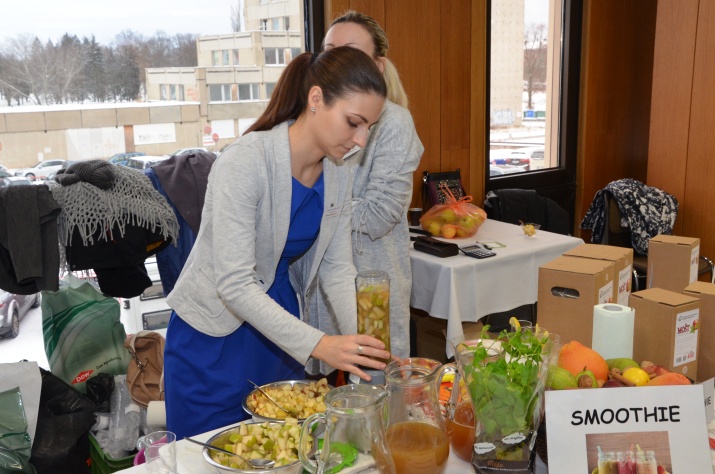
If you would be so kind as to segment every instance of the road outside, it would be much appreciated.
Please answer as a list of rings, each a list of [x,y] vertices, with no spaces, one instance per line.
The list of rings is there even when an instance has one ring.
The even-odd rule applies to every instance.
[[[29,310],[25,317],[20,320],[20,328],[19,335],[13,339],[0,338],[0,363],[11,363],[23,360],[36,361],[40,367],[49,370],[49,364],[45,353],[42,330],[42,315],[41,308],[37,307]]]

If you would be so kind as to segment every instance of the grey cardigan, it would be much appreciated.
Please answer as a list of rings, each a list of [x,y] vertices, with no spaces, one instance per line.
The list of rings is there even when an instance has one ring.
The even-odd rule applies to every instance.
[[[391,353],[399,357],[408,357],[410,352],[409,337],[409,304],[412,284],[409,251],[410,247],[409,230],[406,213],[412,199],[413,183],[413,174],[419,165],[424,148],[416,132],[412,118],[407,109],[387,101],[377,124],[373,127],[364,150],[357,154],[353,163],[356,167],[353,188],[353,206],[352,227],[354,235],[354,262],[358,271],[369,270],[384,270],[390,277],[390,307]]]
[[[324,210],[318,239],[307,252],[291,264],[289,272],[302,309],[301,321],[286,311],[265,293],[274,281],[275,272],[286,242],[289,228],[292,184],[288,124],[284,123],[269,131],[251,133],[240,138],[217,159],[210,172],[199,234],[174,290],[167,297],[168,304],[192,327],[210,336],[224,336],[236,330],[245,320],[298,361],[306,364],[314,347],[325,333],[317,328],[331,327],[344,334],[356,333],[356,310],[354,280],[356,272],[351,259],[350,224],[351,200],[351,175],[349,166],[326,158],[323,162],[323,174],[325,187]],[[307,304],[321,287],[330,302],[331,311],[322,311],[319,316],[313,305]]]

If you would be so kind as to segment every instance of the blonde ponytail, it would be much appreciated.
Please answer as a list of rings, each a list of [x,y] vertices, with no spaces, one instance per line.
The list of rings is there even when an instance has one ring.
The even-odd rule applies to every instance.
[[[385,57],[384,60],[384,69],[383,74],[387,87],[388,94],[387,99],[394,103],[408,109],[408,97],[402,83],[398,72],[394,64],[390,60],[389,58]]]

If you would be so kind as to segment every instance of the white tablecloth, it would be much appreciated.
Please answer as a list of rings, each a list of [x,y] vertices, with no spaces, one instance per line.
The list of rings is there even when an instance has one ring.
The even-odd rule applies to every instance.
[[[177,441],[177,452],[178,474],[222,474],[226,471],[221,471],[210,465],[203,459],[202,452],[202,447],[184,440]],[[450,454],[447,466],[444,474],[467,474],[475,472],[470,464],[459,459],[450,449]],[[118,472],[138,474],[148,474],[145,465],[139,465]],[[221,428],[194,437],[195,439],[206,442],[211,436],[226,428]],[[537,462],[535,474],[546,474],[548,471],[544,464],[540,462],[537,455]]]
[[[534,237],[525,236],[520,226],[487,219],[480,228],[476,235],[467,239],[454,239],[448,240],[463,247],[474,243],[496,241],[507,246],[502,248],[495,248],[496,256],[483,259],[475,259],[461,254],[454,257],[440,258],[418,251],[410,250],[413,283],[410,305],[431,315],[448,321],[447,332],[448,339],[457,339],[463,335],[461,322],[475,322],[488,314],[505,311],[527,304],[534,304],[537,300],[539,267],[575,247],[584,243],[582,239],[538,230]],[[452,357],[452,350],[447,346],[447,356]]]

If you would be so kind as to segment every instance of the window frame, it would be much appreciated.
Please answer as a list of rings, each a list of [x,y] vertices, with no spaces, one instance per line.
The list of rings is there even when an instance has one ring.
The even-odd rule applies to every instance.
[[[558,102],[559,112],[557,138],[557,143],[552,143],[551,147],[557,146],[558,166],[522,173],[508,174],[490,177],[489,172],[490,162],[489,158],[490,142],[486,139],[485,148],[485,191],[508,188],[534,189],[565,185],[575,191],[578,130],[578,114],[580,67],[582,5],[579,0],[563,0],[562,19],[562,38],[560,80],[561,84]],[[491,91],[491,48],[487,47],[486,56],[487,69],[486,90]],[[489,110],[490,95],[487,94],[486,121],[486,136],[490,137]],[[491,18],[491,0],[487,3],[487,19]],[[487,24],[487,38],[491,39],[491,20]]]

